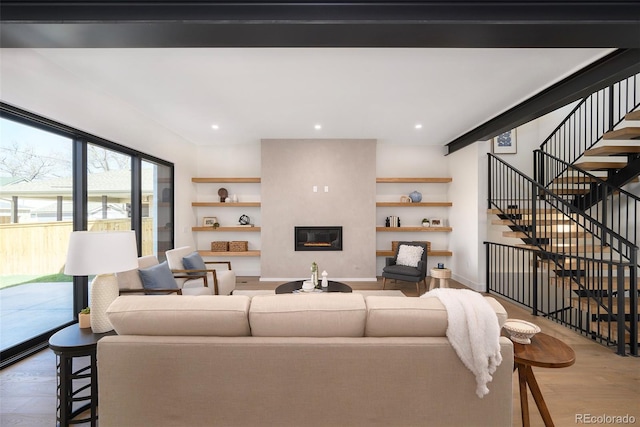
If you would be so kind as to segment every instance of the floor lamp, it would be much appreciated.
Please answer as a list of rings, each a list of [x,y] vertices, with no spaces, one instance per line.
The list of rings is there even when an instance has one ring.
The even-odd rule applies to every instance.
[[[94,333],[103,333],[112,330],[113,328],[106,314],[107,307],[119,296],[119,287],[114,273],[138,268],[137,260],[138,256],[135,235],[134,231],[113,231],[109,232],[97,231],[77,231],[71,233],[64,274],[78,276],[96,275],[91,284],[90,301],[90,315],[91,327]]]

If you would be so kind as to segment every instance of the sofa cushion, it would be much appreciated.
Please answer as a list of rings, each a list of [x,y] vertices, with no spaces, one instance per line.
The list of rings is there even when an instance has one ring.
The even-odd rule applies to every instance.
[[[363,295],[352,293],[328,293],[312,294],[256,295],[252,299],[249,316],[253,336],[272,337],[359,337],[363,336],[366,316],[366,308]]]
[[[246,296],[177,296],[171,295],[162,297],[144,296],[135,296],[119,297],[107,308],[107,315],[114,328],[119,335],[198,336],[250,336],[248,317],[250,298]]]
[[[185,270],[206,270],[206,266],[204,261],[199,253],[194,251],[190,254],[182,258],[182,260]],[[189,272],[186,274],[194,276],[199,277],[206,275],[206,273],[202,272]]]
[[[378,337],[389,337],[393,336],[402,337],[445,337],[448,324],[446,309],[437,298],[401,298],[381,296],[366,296],[367,314],[365,336]],[[484,297],[496,312],[500,326],[506,321],[507,315],[506,310],[494,298]]]
[[[145,269],[140,269],[139,272],[144,289],[174,289],[178,287],[174,277],[166,261],[156,265],[155,265]]]

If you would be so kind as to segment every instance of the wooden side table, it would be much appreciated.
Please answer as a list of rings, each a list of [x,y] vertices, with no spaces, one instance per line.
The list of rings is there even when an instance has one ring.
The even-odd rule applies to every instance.
[[[531,340],[531,344],[524,345],[514,342],[514,364],[518,371],[520,398],[522,418],[522,425],[526,427],[530,426],[527,396],[527,384],[530,390],[546,427],[554,426],[552,419],[534,375],[532,367],[561,368],[573,365],[575,361],[575,353],[568,345],[553,337],[543,333],[538,333]]]
[[[49,340],[49,346],[57,356],[58,361],[57,366],[58,385],[57,390],[58,397],[57,418],[59,425],[65,427],[74,424],[90,422],[92,427],[97,426],[98,387],[96,357],[96,345],[99,339],[107,335],[114,335],[115,331],[95,335],[90,328],[79,328],[79,324],[73,324],[55,333]],[[90,364],[74,371],[73,359],[79,357],[90,357]],[[82,412],[90,410],[89,417],[81,419],[76,419]],[[74,380],[86,380],[80,385],[76,385],[74,390]],[[74,406],[74,402],[80,404],[87,402],[79,407]],[[89,383],[85,384],[88,378]]]
[[[433,289],[436,283],[436,279],[439,279],[439,288],[448,288],[448,281],[451,277],[451,270],[447,268],[432,268],[430,271],[431,280],[430,285],[428,290]]]

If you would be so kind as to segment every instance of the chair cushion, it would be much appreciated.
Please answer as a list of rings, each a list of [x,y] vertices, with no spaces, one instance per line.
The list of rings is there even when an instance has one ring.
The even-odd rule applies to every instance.
[[[182,258],[182,260],[185,270],[206,270],[206,266],[201,256],[198,252],[195,251],[190,254]],[[206,275],[206,273],[196,272],[189,272],[188,275],[199,277]]]
[[[139,268],[147,268],[158,264],[157,258],[153,255],[149,255],[138,258],[138,268],[122,272],[117,272],[116,276],[118,283],[119,289],[143,289],[143,284],[139,272]]]
[[[401,245],[398,250],[398,254],[396,260],[396,264],[404,266],[417,267],[420,260],[421,261],[424,250],[424,248],[420,246],[408,245]]]
[[[317,294],[256,295],[252,298],[249,313],[249,319],[253,336],[272,337],[363,337],[366,315],[366,308],[363,295],[352,293],[325,293]]]
[[[173,289],[178,288],[177,284],[169,267],[166,261],[157,265],[144,269],[140,269],[139,272],[143,285],[144,289]]]
[[[421,273],[419,269],[415,267],[410,267],[402,265],[392,265],[383,268],[384,273],[400,275],[420,277]]]
[[[171,295],[163,297],[135,296],[119,297],[107,308],[107,315],[116,332],[120,335],[191,336],[250,336],[250,330],[248,316],[250,298],[246,296],[175,296]]]

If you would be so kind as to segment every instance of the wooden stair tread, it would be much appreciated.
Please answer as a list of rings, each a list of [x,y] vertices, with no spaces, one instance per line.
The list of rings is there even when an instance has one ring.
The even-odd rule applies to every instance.
[[[512,208],[504,210],[508,214],[530,214],[533,210],[529,208]],[[555,209],[536,209],[537,214],[542,214],[546,213],[551,214],[558,214],[558,211]],[[492,214],[502,214],[503,212],[498,209],[492,208],[487,210],[487,213]]]
[[[588,194],[591,190],[588,188],[549,188],[549,192],[550,191],[557,195],[567,195]],[[545,192],[540,192],[541,196]]]
[[[627,165],[627,161],[621,161],[614,160],[610,161],[593,161],[591,162],[587,161],[575,164],[574,166],[579,169],[586,171],[602,170],[617,169],[622,169]]]
[[[601,146],[584,151],[584,156],[625,156],[640,153],[640,145],[635,146],[625,145],[609,145],[605,146]]]
[[[609,313],[614,314],[618,314],[618,300],[616,296],[612,297],[612,305],[609,311],[600,305],[592,298],[580,297],[575,296],[570,298],[574,304],[571,305],[576,306],[580,306],[582,310],[589,311],[593,314],[597,314],[598,313],[602,314]],[[629,313],[631,307],[631,303],[629,298],[625,296],[624,307],[624,312]],[[603,305],[607,306],[608,302],[608,298],[604,297],[602,300]],[[638,307],[640,310],[640,303]]]
[[[493,219],[491,223],[494,225],[503,225],[510,226],[521,225],[528,226],[532,224],[532,220],[528,219],[520,219],[516,220],[506,219]],[[536,224],[541,225],[557,225],[570,224],[573,222],[567,218],[561,218],[559,219],[536,219]]]
[[[574,255],[590,253],[596,252],[597,253],[607,253],[611,251],[610,247],[603,247],[599,245],[589,246],[562,246],[562,247],[555,245],[542,245],[543,250],[550,252],[562,254],[569,254]],[[541,250],[538,246],[529,244],[517,244],[513,246],[525,249],[536,250]],[[565,250],[563,252],[559,250],[559,249]]]
[[[606,288],[608,278],[596,276],[592,276],[588,278],[583,277],[581,281],[583,286],[588,289],[597,290]],[[570,290],[578,290],[579,288],[578,284],[573,280],[569,277],[558,277],[559,280],[565,282],[565,285],[570,285]],[[626,277],[623,282],[623,289],[628,290],[630,289],[630,279]],[[613,291],[617,291],[617,277],[612,277],[613,283]]]
[[[616,322],[612,322],[610,330],[607,326],[606,322],[594,322],[590,322],[591,326],[591,332],[598,333],[604,336],[609,336],[612,341],[618,341],[618,335],[617,326]],[[625,330],[625,343],[630,343],[630,334],[628,330]],[[630,327],[630,322],[625,322],[626,327]],[[638,340],[640,340],[640,329],[638,332]]]
[[[635,110],[637,111],[630,112],[625,115],[625,120],[640,120],[640,110]]]
[[[538,230],[536,238],[545,238],[580,237],[585,237],[588,233],[584,231],[572,231],[560,232],[554,231]],[[518,238],[533,238],[526,233],[518,231],[503,231],[502,235],[505,237]]]
[[[640,127],[625,127],[619,129],[607,132],[603,136],[603,140],[619,140],[640,139]]]

